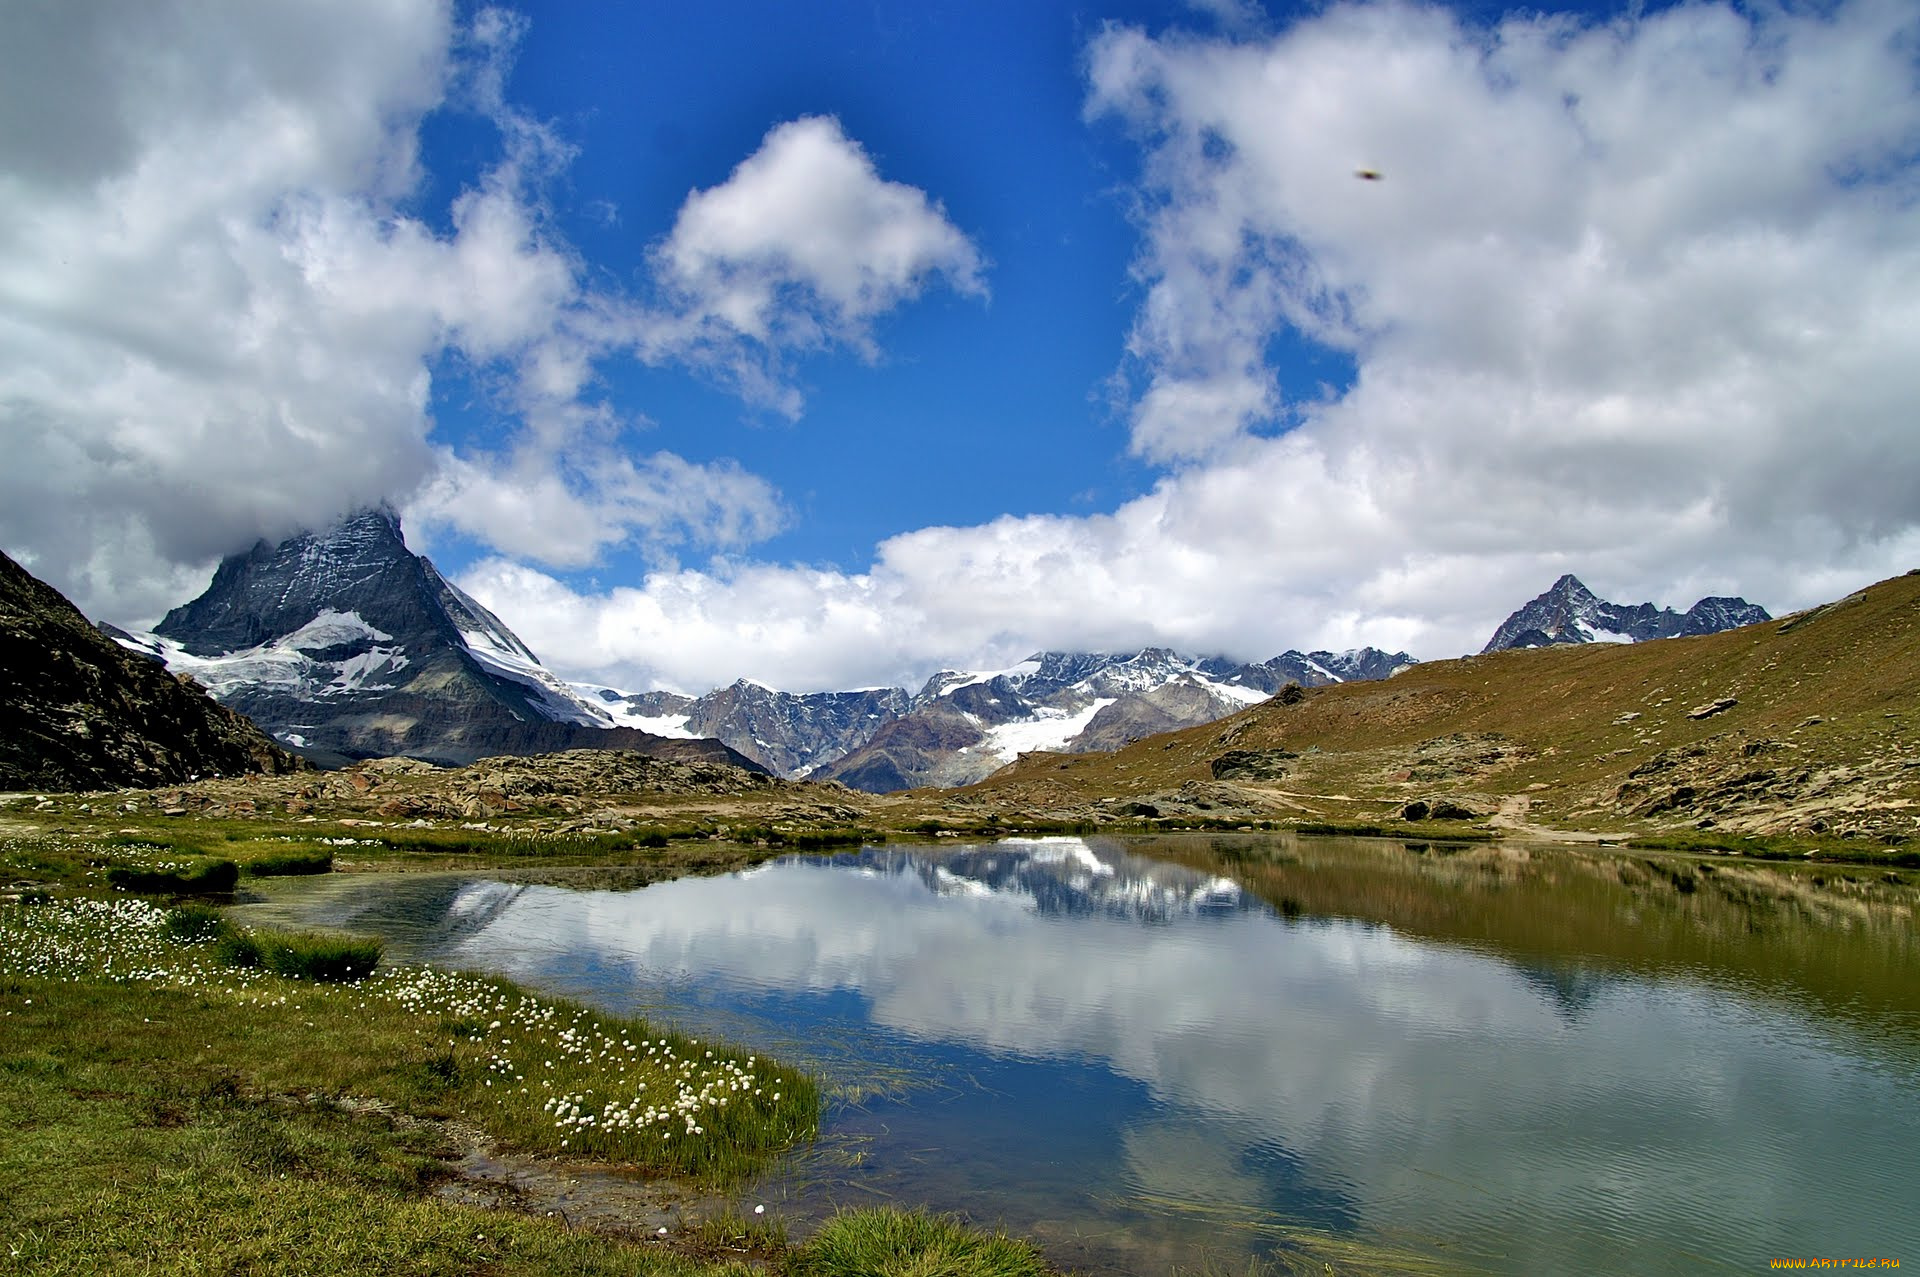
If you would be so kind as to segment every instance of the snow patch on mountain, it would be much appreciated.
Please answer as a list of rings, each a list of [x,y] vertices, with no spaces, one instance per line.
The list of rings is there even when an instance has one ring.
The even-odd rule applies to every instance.
[[[546,669],[517,641],[511,649],[488,632],[461,630],[460,636],[474,660],[489,672],[524,685],[533,693],[532,709],[552,721],[598,727],[615,726],[612,715],[581,696],[568,684]]]
[[[379,642],[391,642],[392,635],[377,629],[364,620],[357,612],[341,612],[329,609],[322,611],[311,621],[280,641],[283,645],[303,651],[309,651],[347,644],[362,639],[369,639]]]
[[[570,685],[576,693],[582,694],[603,713],[614,726],[634,728],[656,735],[684,739],[696,739],[695,733],[689,730],[690,715],[686,713],[653,715],[638,712],[628,703],[625,695],[605,689],[577,683]],[[604,700],[598,693],[608,693]]]
[[[1579,627],[1587,642],[1618,644],[1629,644],[1636,641],[1632,634],[1617,631],[1583,625]]]
[[[1021,753],[1036,751],[1057,751],[1082,732],[1101,709],[1113,703],[1118,697],[1106,697],[1092,701],[1076,712],[1049,707],[1036,707],[1032,717],[1001,724],[987,730],[987,740],[978,748],[1006,762],[1015,761]]]
[[[1031,658],[1005,669],[992,671],[964,671],[942,670],[931,677],[921,695],[923,701],[947,697],[964,688],[978,685],[1004,678],[1016,686],[1041,670],[1041,661]]]
[[[213,656],[197,656],[165,636],[144,632],[116,632],[113,637],[125,647],[149,656],[157,656],[173,673],[189,675],[217,699],[244,688],[272,687],[307,700],[328,700],[363,692],[388,690],[396,685],[394,679],[410,662],[399,646],[384,646],[392,637],[366,622],[358,613],[326,610],[295,631],[266,643]]]
[[[1270,694],[1259,689],[1237,684],[1219,682],[1202,676],[1196,676],[1197,681],[1219,697],[1245,705],[1252,705],[1270,699]],[[1342,681],[1336,676],[1328,675],[1331,681]]]

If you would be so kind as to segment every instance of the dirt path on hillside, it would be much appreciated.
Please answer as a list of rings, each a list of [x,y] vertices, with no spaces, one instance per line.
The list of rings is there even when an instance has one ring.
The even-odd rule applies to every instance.
[[[1499,810],[1488,819],[1489,826],[1523,837],[1565,843],[1597,843],[1605,841],[1619,841],[1619,836],[1594,832],[1562,829],[1534,824],[1527,820],[1532,804],[1531,796],[1513,795],[1501,799]]]

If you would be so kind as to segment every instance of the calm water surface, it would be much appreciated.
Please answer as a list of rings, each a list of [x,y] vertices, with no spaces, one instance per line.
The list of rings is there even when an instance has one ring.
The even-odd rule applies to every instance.
[[[783,860],[739,874],[610,892],[449,876],[339,877],[301,887],[272,911],[386,935],[394,955],[480,969],[810,1063],[835,1087],[819,1145],[792,1158],[752,1193],[799,1218],[847,1203],[925,1203],[1036,1238],[1056,1262],[1092,1272],[1246,1271],[1250,1259],[1303,1254],[1346,1260],[1373,1246],[1448,1268],[1506,1273],[1753,1273],[1776,1257],[1885,1257],[1920,1264],[1920,965],[1911,886],[1555,849],[1240,836],[1021,841]]]

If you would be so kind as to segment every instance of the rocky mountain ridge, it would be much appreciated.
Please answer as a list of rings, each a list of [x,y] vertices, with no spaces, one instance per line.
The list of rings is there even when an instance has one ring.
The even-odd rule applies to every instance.
[[[0,553],[0,715],[7,727],[0,735],[0,789],[97,789],[184,783],[208,776],[296,771],[305,764],[276,745],[245,718],[210,699],[198,686],[170,675],[162,666],[126,651],[96,630],[66,598]]]
[[[1661,642],[1557,644],[1424,663],[1390,681],[1344,683],[1268,700],[1219,722],[1168,734],[1112,753],[1076,756],[1035,754],[946,800],[956,811],[1031,813],[1039,819],[1138,818],[1248,822],[1278,815],[1360,828],[1467,821],[1515,836],[1624,838],[1651,832],[1701,839],[1759,836],[1833,840],[1860,848],[1920,846],[1920,742],[1913,708],[1920,695],[1920,569],[1790,617]]]
[[[1699,600],[1684,614],[1648,603],[1630,606],[1601,600],[1572,574],[1564,574],[1554,585],[1510,615],[1498,628],[1481,654],[1510,649],[1596,642],[1641,642],[1664,638],[1710,634],[1772,619],[1766,610],[1737,597],[1710,597]]]

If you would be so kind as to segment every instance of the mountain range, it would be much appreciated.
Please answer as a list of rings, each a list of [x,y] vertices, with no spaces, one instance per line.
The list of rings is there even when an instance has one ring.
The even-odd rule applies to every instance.
[[[567,682],[550,672],[506,625],[405,546],[398,515],[383,506],[274,545],[263,542],[222,562],[203,595],[169,612],[150,635],[108,630],[119,641],[204,684],[217,700],[249,716],[285,744],[322,763],[400,754],[456,765],[482,756],[598,746],[738,762],[785,777],[836,780],[869,791],[970,783],[1034,749],[1080,752],[1111,748],[1152,733],[1214,720],[1295,683],[1308,687],[1388,675],[1413,663],[1412,656],[1367,648],[1341,653],[1292,651],[1257,664],[1184,656],[1156,647],[1128,653],[1041,652],[1007,670],[938,672],[915,694],[902,687],[794,694],[744,680],[697,697],[661,690],[638,692]]]
[[[900,688],[814,693],[783,692],[745,679],[697,698],[656,691],[625,696],[611,689],[586,689],[622,721],[667,734],[712,735],[783,776],[833,780],[870,792],[971,783],[1032,750],[1075,752],[1109,749],[1156,732],[1208,722],[1264,699],[1288,683],[1319,686],[1354,678],[1385,677],[1414,663],[1410,656],[1367,648],[1343,653],[1288,653],[1259,664],[1238,664],[1222,658],[1199,660],[1154,647],[1131,653],[1039,652],[1007,670],[938,672],[915,694]]]
[[[1339,653],[1289,651],[1260,663],[1184,655],[1160,647],[1120,653],[1042,651],[1005,670],[937,672],[915,693],[899,687],[811,693],[786,692],[744,679],[700,696],[569,683],[550,672],[506,625],[405,546],[398,515],[385,506],[348,517],[333,527],[227,558],[202,596],[168,613],[153,634],[113,636],[203,683],[215,698],[252,718],[281,741],[322,763],[401,754],[457,765],[490,754],[526,754],[581,747],[635,748],[658,755],[733,762],[788,778],[831,780],[868,792],[970,785],[1030,752],[1082,753],[1115,749],[1143,737],[1215,721],[1297,684],[1302,689],[1387,678],[1416,664],[1411,655],[1365,647]],[[1686,613],[1605,603],[1568,575],[1502,623],[1488,649],[1701,633],[1765,618],[1765,611],[1737,599],[1706,599]]]

